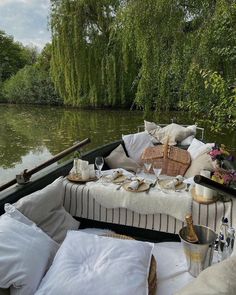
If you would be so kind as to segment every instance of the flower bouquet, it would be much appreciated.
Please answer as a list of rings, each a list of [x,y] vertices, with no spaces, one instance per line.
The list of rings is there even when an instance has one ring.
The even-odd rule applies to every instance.
[[[212,159],[215,164],[215,169],[211,178],[215,181],[222,184],[235,188],[236,188],[236,171],[234,168],[234,157],[226,150],[225,145],[219,145],[215,144],[215,145],[209,153]]]

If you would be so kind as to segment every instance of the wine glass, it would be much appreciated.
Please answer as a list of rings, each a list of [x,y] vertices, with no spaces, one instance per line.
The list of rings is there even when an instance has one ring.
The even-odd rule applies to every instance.
[[[147,172],[150,173],[151,167],[152,167],[152,163],[145,162],[144,165]]]
[[[158,181],[159,178],[160,173],[161,175],[162,169],[162,168],[153,168],[154,173]]]
[[[99,179],[102,175],[102,172],[101,171],[104,164],[104,160],[103,157],[99,156],[95,158],[95,164],[99,172]]]

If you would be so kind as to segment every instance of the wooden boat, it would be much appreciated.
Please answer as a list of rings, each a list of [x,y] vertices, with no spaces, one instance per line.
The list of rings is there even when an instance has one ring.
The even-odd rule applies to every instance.
[[[75,216],[79,221],[80,219],[82,227],[100,227],[113,229],[121,233],[156,241],[171,240],[179,240],[178,234],[179,230],[184,224],[184,222],[171,217],[167,214],[159,214],[154,218],[158,218],[160,222],[155,226],[152,224],[148,226],[139,226],[140,222],[140,219],[145,218],[145,223],[151,223],[151,219],[152,217],[138,215],[139,224],[132,224],[132,226],[124,224],[120,215],[118,220],[122,222],[104,222],[102,217],[98,218],[91,218],[79,216]],[[34,192],[41,189],[51,183],[57,178],[61,176],[66,177],[73,166],[73,158],[48,170],[46,172],[41,172],[33,175],[30,181],[22,185],[18,184],[14,185],[16,181],[15,179],[9,183],[11,186],[5,189],[8,184],[0,187],[0,214],[4,214],[4,203],[15,203],[21,198]],[[110,143],[83,154],[81,159],[89,162],[90,163],[94,163],[96,157],[99,156],[106,157],[117,147],[122,144],[122,140],[118,140],[118,141]],[[74,147],[68,149],[68,151],[61,153],[45,163],[29,171],[27,176],[30,176],[46,166],[56,161],[67,154],[83,146],[90,142],[90,139],[85,139]],[[196,182],[206,186],[217,190],[221,193],[230,196],[235,196],[235,191],[217,183],[207,180],[203,177],[196,177]],[[196,211],[195,216],[194,223],[209,225],[208,217],[205,216],[208,211],[209,216],[212,213],[208,204],[207,212],[202,210],[198,203],[194,202],[193,209]],[[214,216],[218,214],[218,218],[228,210],[231,210],[228,208],[221,209],[219,205],[219,208],[214,209]],[[220,220],[210,225],[216,230],[219,225]],[[200,133],[201,140],[204,135],[204,129],[199,127]],[[172,223],[173,230],[168,229],[170,223]],[[109,167],[105,164],[103,169],[109,169]],[[232,213],[229,219],[230,219],[232,224]],[[207,218],[207,223],[202,220]],[[213,203],[212,207],[216,205]]]
[[[131,236],[138,239],[159,242],[180,241],[178,234],[180,229],[184,226],[184,221],[165,213],[148,214],[138,213],[126,208],[106,208],[93,199],[93,195],[88,193],[88,188],[84,189],[85,185],[73,183],[64,178],[64,207],[73,217],[81,222],[80,228],[104,228],[112,230],[119,234]],[[0,214],[4,214],[4,205],[7,203],[14,203],[26,196],[45,187],[61,176],[66,177],[69,173],[73,166],[73,158],[49,170],[45,173],[40,173],[33,175],[30,181],[22,185],[17,184],[3,190],[0,194]],[[219,227],[221,220],[221,216],[227,216],[231,226],[236,226],[236,213],[234,209],[234,198],[226,200],[228,202],[216,202],[204,205],[193,201],[192,206],[193,219],[195,224],[202,224],[210,227],[216,231]],[[81,158],[93,164],[96,156],[107,157],[115,148],[122,144],[122,139],[118,141],[108,144],[91,151],[84,153]],[[206,186],[213,188],[211,183],[202,178],[197,179],[198,183],[206,183]],[[224,188],[218,185],[217,190],[224,194]],[[226,191],[228,195],[236,196],[234,190],[232,191]],[[86,138],[79,147],[89,142]],[[180,192],[175,192],[178,196]],[[104,169],[108,168],[105,164]],[[35,168],[35,172],[39,169]]]
[[[53,182],[58,177],[62,176],[66,177],[69,173],[73,166],[73,159],[71,159],[62,164],[59,164],[55,169],[55,167],[50,170],[45,174],[41,173],[32,177],[32,180],[25,184],[21,185],[17,184],[1,192],[0,193],[0,214],[4,214],[4,207],[5,203],[15,203],[21,198],[43,188]],[[81,227],[93,227],[108,228],[114,230],[119,233],[147,239],[152,240],[159,241],[168,240],[179,240],[177,233],[177,231],[175,235],[162,232],[156,232],[156,234],[151,230],[144,230],[140,228],[126,226],[124,225],[108,223],[89,219],[80,217],[76,217],[81,223]],[[81,159],[94,163],[94,161],[97,156],[101,156],[105,157],[111,153],[116,147],[122,143],[122,140],[110,143],[88,152],[82,155]],[[104,166],[104,170],[109,167]]]

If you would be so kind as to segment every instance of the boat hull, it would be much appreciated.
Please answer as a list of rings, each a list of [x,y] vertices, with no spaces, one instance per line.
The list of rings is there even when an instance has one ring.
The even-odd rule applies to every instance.
[[[4,213],[4,203],[14,203],[23,197],[36,191],[41,189],[51,183],[57,178],[61,176],[66,176],[72,168],[73,164],[73,158],[63,163],[59,164],[55,167],[49,168],[45,171],[38,172],[38,173],[32,176],[31,180],[27,183],[21,185],[17,184],[1,192],[0,193],[0,215]],[[102,146],[98,148],[82,154],[82,159],[90,162],[88,163],[94,163],[95,156],[101,156],[105,157],[123,141],[119,140]]]

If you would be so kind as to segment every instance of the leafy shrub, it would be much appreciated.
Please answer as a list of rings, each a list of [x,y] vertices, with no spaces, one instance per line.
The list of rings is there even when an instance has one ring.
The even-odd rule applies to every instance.
[[[22,69],[18,71],[16,75],[13,76],[9,79],[4,82],[2,92],[4,97],[7,102],[12,103],[17,103],[40,104],[62,104],[62,101],[56,93],[53,84],[49,75],[48,71],[42,70],[37,64],[30,66],[26,66]]]

